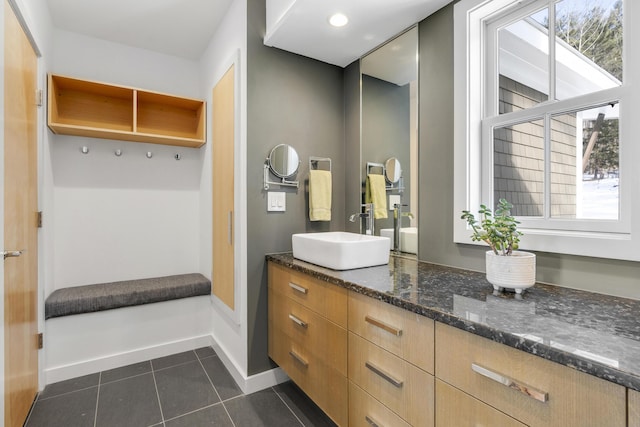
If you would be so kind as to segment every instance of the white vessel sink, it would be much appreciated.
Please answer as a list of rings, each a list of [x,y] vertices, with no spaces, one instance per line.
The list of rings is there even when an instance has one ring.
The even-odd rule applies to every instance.
[[[304,233],[292,235],[293,257],[318,265],[336,270],[346,270],[387,264],[389,260],[389,239],[385,237],[365,235],[346,232],[322,232],[318,233]]]
[[[417,227],[405,227],[400,229],[400,251],[408,253],[417,254]],[[394,230],[395,229],[391,228],[386,229],[380,229],[380,235],[386,237],[390,238],[390,245],[389,249],[392,250],[393,248]]]

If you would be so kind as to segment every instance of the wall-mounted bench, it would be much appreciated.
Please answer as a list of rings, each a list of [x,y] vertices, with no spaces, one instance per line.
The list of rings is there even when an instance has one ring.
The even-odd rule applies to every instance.
[[[214,344],[211,328],[211,281],[201,274],[184,274],[171,276],[62,288],[53,292],[45,301],[45,331],[44,335],[45,377],[46,384],[118,367],[175,353]]]
[[[211,294],[211,281],[202,275],[197,273],[144,279],[132,280],[64,288],[55,291],[45,300],[45,319],[70,315],[94,312],[190,297]]]

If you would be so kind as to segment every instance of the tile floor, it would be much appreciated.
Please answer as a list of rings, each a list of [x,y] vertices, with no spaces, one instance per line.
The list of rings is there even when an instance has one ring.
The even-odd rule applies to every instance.
[[[26,427],[144,427],[148,426],[185,427],[213,426],[234,427],[336,426],[317,406],[293,384],[289,382],[248,395],[243,394],[212,348],[207,347],[48,385],[39,395],[25,424]]]

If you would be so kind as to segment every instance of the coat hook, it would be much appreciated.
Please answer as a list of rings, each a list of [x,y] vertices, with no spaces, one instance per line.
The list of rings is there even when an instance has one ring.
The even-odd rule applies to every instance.
[[[146,157],[150,159],[153,157],[153,153],[149,151],[146,153]]]
[[[174,159],[178,161],[181,160],[182,156],[180,153],[176,153],[178,154],[175,154]]]
[[[81,152],[84,154],[88,154],[89,152],[89,148],[87,146],[83,146],[81,149]]]
[[[121,149],[116,149],[115,151],[115,155],[119,157],[121,156],[123,152],[122,151]]]

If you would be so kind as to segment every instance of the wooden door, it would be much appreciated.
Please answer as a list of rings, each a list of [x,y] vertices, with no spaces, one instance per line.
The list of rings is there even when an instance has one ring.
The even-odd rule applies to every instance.
[[[233,311],[235,306],[234,255],[234,152],[235,133],[234,74],[235,67],[233,64],[213,89],[212,146],[212,154],[213,158],[212,169],[213,207],[212,211],[213,223],[213,253],[212,292]]]
[[[4,259],[4,298],[5,316],[4,320],[5,338],[4,342],[5,360],[5,426],[10,427],[23,425],[37,391],[38,367],[37,320],[37,112],[36,100],[37,57],[9,4],[5,1],[4,109],[4,147],[4,251],[12,251],[11,255],[17,255],[14,251],[24,251],[18,256],[10,256]]]

